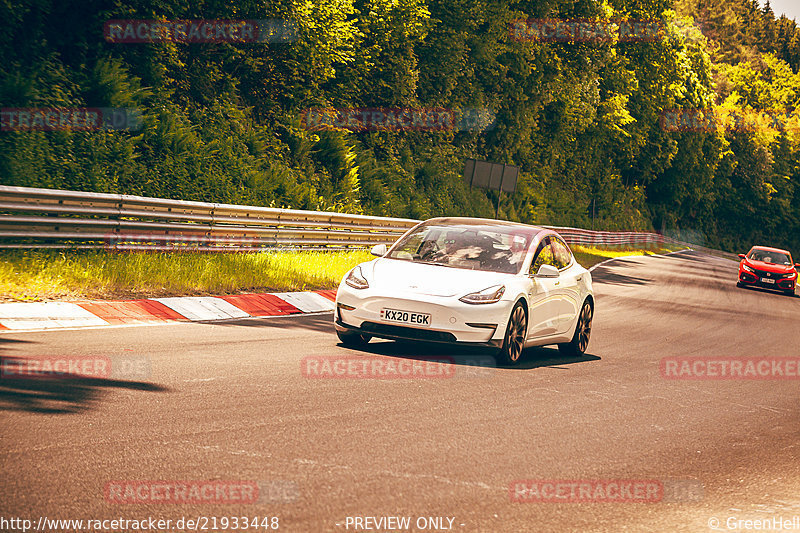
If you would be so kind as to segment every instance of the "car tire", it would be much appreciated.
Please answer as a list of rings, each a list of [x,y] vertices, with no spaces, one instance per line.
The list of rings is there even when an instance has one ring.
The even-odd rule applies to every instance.
[[[736,283],[736,286],[739,288],[744,288],[745,285],[741,282],[740,281]]]
[[[371,336],[349,331],[341,331],[337,330],[336,333],[340,341],[344,346],[352,348],[359,348],[364,346],[371,340]]]
[[[498,363],[504,365],[516,365],[522,360],[522,354],[527,333],[527,316],[522,301],[516,303],[511,312],[505,334],[502,347],[499,352],[498,357]]]
[[[584,354],[587,348],[590,339],[593,314],[593,307],[588,298],[584,303],[580,312],[573,337],[569,343],[558,344],[558,348],[561,354],[567,356],[579,356]]]
[[[784,292],[787,296],[794,297],[795,295],[795,290],[793,289],[789,290],[784,291]]]

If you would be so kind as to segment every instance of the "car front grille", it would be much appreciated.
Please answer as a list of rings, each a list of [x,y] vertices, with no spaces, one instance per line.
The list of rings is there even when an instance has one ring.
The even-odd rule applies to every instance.
[[[363,332],[373,334],[377,336],[385,335],[390,336],[423,341],[442,342],[457,342],[456,338],[452,333],[401,326],[370,322],[363,322],[360,327]]]

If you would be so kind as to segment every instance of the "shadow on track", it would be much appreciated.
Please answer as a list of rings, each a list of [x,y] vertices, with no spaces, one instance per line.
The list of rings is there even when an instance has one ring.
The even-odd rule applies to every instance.
[[[523,361],[517,366],[498,366],[493,353],[485,348],[407,341],[385,341],[376,339],[361,349],[348,349],[339,342],[338,346],[356,353],[370,354],[425,361],[446,359],[447,362],[457,365],[492,368],[506,368],[516,370],[527,370],[543,367],[554,367],[576,363],[600,360],[597,356],[586,354],[580,357],[563,357],[556,348],[534,347],[526,349],[523,355]],[[292,317],[271,318],[244,320],[218,321],[214,325],[231,326],[241,326],[290,330],[306,330],[334,335],[332,312],[316,315],[296,315]]]
[[[639,286],[653,283],[652,279],[627,275],[620,272],[621,269],[641,267],[646,263],[635,258],[621,258],[620,260],[599,266],[592,271],[592,282],[616,285],[630,285]],[[692,251],[684,251],[669,255],[658,255],[644,256],[650,259],[656,259],[667,262],[689,262],[686,266],[686,273],[712,278],[718,278],[720,265],[715,259],[719,258]],[[731,261],[729,266],[735,268],[736,263]]]
[[[280,329],[283,330],[307,330],[325,333],[334,333],[333,318],[333,311],[320,314],[308,315],[301,314],[287,315],[276,317],[268,317],[244,320],[240,319],[235,319],[215,321],[210,321],[206,323],[222,326],[250,327]]]
[[[498,365],[496,357],[490,350],[475,347],[405,341],[373,341],[362,348],[356,349],[344,348],[354,353],[379,355],[423,361],[444,361],[453,365],[490,368],[498,368],[512,370],[528,370],[544,367],[557,367],[577,363],[602,360],[598,356],[587,354],[576,357],[564,357],[556,348],[544,347],[533,347],[525,349],[522,360],[519,364],[514,366]],[[345,347],[340,342],[339,347]]]
[[[9,411],[13,410],[44,414],[67,414],[85,411],[93,407],[99,399],[102,389],[113,388],[153,392],[164,392],[170,389],[150,383],[91,377],[67,373],[58,375],[40,376],[28,376],[14,377],[20,373],[16,370],[25,366],[26,358],[0,356],[0,411]]]
[[[593,283],[601,283],[619,285],[643,285],[653,282],[650,279],[626,275],[613,271],[625,263],[621,262],[614,262],[614,266],[600,266],[593,270],[591,274]]]
[[[738,289],[744,291],[760,292],[761,293],[770,294],[776,296],[782,296],[794,298],[800,296],[795,293],[793,294],[789,294],[780,290],[771,289],[762,287],[754,286],[746,286],[742,287],[735,287]]]
[[[691,250],[685,250],[678,253],[672,254],[668,256],[652,256],[655,257],[674,258],[678,258],[684,260],[694,261],[699,262],[708,262],[708,257],[719,258],[715,256],[710,256],[702,253]]]

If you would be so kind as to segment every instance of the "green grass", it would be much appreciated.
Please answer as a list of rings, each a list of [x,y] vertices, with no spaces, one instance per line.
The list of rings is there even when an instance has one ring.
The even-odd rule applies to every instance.
[[[0,299],[7,301],[69,300],[90,299],[122,299],[187,295],[218,295],[251,292],[309,290],[335,288],[347,271],[355,265],[372,258],[368,251],[326,252],[178,253],[94,251],[72,251],[25,250],[0,252]],[[571,247],[579,263],[588,268],[609,258],[672,251],[666,248],[646,249],[627,247],[600,248],[577,246]]]
[[[194,253],[123,252],[103,251],[31,251],[0,252],[0,299],[17,301],[136,298],[184,295],[210,295],[231,294],[255,291],[285,291],[335,288],[351,267],[372,258],[368,251],[326,252]]]

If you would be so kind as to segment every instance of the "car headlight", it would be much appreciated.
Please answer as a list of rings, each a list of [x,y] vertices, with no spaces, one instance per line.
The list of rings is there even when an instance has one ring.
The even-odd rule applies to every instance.
[[[505,291],[505,287],[502,285],[496,285],[480,291],[468,294],[460,298],[459,300],[465,303],[472,304],[484,304],[495,303],[500,300]]]
[[[753,269],[747,265],[746,264],[742,264],[742,268],[747,271],[750,272],[754,272],[754,269]]]
[[[345,280],[345,283],[349,286],[356,289],[365,289],[369,287],[369,284],[363,275],[360,266],[356,266],[348,275]]]
[[[795,277],[796,275],[797,277],[797,272],[795,271],[783,275],[782,278],[787,279],[787,278],[790,279]]]

